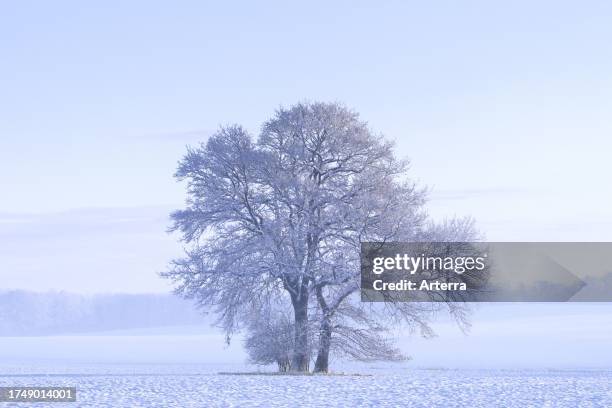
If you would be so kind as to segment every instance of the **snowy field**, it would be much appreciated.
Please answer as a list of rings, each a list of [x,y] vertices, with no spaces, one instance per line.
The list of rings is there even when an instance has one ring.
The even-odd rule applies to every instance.
[[[359,376],[309,376],[221,375],[217,373],[255,371],[258,367],[245,365],[246,356],[239,337],[227,347],[223,335],[203,326],[138,329],[75,335],[24,337],[0,337],[0,386],[77,386],[77,403],[0,404],[0,408],[11,406],[58,407],[303,407],[386,406],[433,407],[612,407],[612,354],[609,347],[612,334],[612,311],[609,306],[596,305],[531,305],[507,308],[502,305],[484,309],[474,320],[474,327],[469,335],[461,334],[453,325],[442,323],[435,327],[440,336],[431,340],[404,337],[398,342],[413,359],[404,363],[382,363],[360,364],[332,361],[331,368],[338,372],[363,374]]]
[[[278,376],[256,375],[219,375],[218,371],[227,370],[228,366],[192,365],[148,365],[144,364],[122,365],[101,364],[96,366],[75,364],[71,366],[44,366],[4,365],[0,367],[0,386],[48,385],[77,386],[77,403],[37,403],[35,406],[104,407],[315,407],[401,406],[422,407],[612,407],[612,371],[598,370],[441,370],[393,369],[371,366],[360,369],[361,376]],[[23,404],[1,403],[0,406],[27,406]]]

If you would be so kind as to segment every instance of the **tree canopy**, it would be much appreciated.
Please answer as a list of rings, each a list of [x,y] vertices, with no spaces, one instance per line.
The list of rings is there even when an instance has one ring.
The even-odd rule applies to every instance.
[[[173,230],[179,231],[186,246],[186,256],[175,261],[164,275],[177,282],[177,293],[196,299],[201,306],[215,308],[228,335],[236,331],[252,309],[266,303],[267,299],[286,297],[294,313],[293,370],[309,370],[309,316],[316,315],[320,322],[316,371],[327,371],[329,353],[333,346],[355,357],[364,356],[364,344],[387,344],[379,334],[383,327],[372,320],[373,311],[350,300],[359,288],[361,243],[368,241],[409,241],[434,237],[473,239],[473,227],[469,221],[457,221],[441,226],[430,223],[424,210],[425,190],[416,186],[407,176],[408,162],[395,157],[393,144],[369,128],[356,112],[336,103],[301,103],[286,109],[281,107],[262,127],[256,139],[239,125],[223,127],[198,147],[190,148],[179,165],[176,177],[187,182],[187,206],[172,214]],[[427,324],[424,315],[438,308],[396,304],[391,314],[425,330]],[[398,357],[396,350],[391,347],[382,347],[387,357]]]

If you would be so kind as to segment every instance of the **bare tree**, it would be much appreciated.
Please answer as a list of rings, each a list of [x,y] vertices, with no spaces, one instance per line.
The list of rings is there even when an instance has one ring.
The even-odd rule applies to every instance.
[[[257,364],[277,364],[279,372],[288,372],[291,368],[292,358],[294,347],[294,325],[292,317],[282,310],[272,310],[268,308],[261,311],[255,311],[249,322],[247,335],[245,341],[245,347],[249,356],[250,362]]]
[[[327,348],[336,355],[359,361],[376,361],[380,360],[391,361],[402,361],[407,359],[394,344],[389,337],[390,330],[383,324],[384,320],[380,320],[376,314],[366,313],[366,309],[361,307],[358,302],[349,300],[342,303],[331,319],[323,319],[319,312],[316,317],[320,325],[328,324],[327,332],[319,331],[319,342],[316,366],[320,367],[322,358],[329,358],[329,354],[323,354],[322,349]]]
[[[438,224],[430,222],[411,230],[384,226],[386,234],[376,235],[371,233],[360,236],[352,242],[347,240],[348,245],[337,248],[347,251],[343,258],[345,267],[353,271],[349,278],[320,280],[315,287],[316,296],[320,309],[319,347],[314,370],[318,372],[327,372],[329,368],[329,353],[333,350],[359,360],[400,360],[405,358],[385,336],[389,326],[402,326],[418,332],[425,337],[432,337],[434,334],[429,323],[439,312],[447,311],[464,331],[469,327],[469,298],[461,298],[461,295],[438,298],[436,292],[426,292],[419,294],[426,297],[407,299],[404,292],[399,297],[392,293],[386,294],[385,303],[361,303],[357,295],[359,289],[360,273],[359,245],[364,241],[433,242],[433,246],[428,253],[434,256],[447,247],[438,243],[451,242],[467,243],[481,239],[470,218],[446,220]],[[432,281],[441,278],[469,281],[470,287],[479,288],[486,283],[486,271],[474,275],[467,273],[460,275],[453,273],[441,273],[431,277]],[[401,217],[403,209],[399,208],[399,212],[386,214],[391,217]],[[466,249],[462,248],[461,254],[465,255]]]
[[[361,241],[415,241],[428,230],[424,210],[425,192],[406,179],[408,163],[395,158],[392,143],[372,132],[356,113],[338,104],[302,103],[287,109],[279,109],[273,118],[264,124],[256,143],[240,125],[222,128],[204,144],[189,151],[180,163],[176,177],[187,182],[187,208],[173,213],[173,229],[180,231],[188,249],[185,257],[174,261],[171,268],[163,274],[177,282],[177,293],[197,299],[199,305],[216,307],[228,336],[238,328],[243,317],[264,299],[286,295],[290,298],[294,317],[294,345],[292,370],[303,371],[309,370],[309,302],[315,298],[320,317],[318,356],[314,371],[327,372],[334,329],[339,337],[347,330],[338,321],[350,319],[340,312],[359,287],[359,252]],[[412,324],[423,324],[421,307],[397,304],[392,312]],[[365,324],[363,333],[372,333]],[[365,305],[360,312],[365,316]]]

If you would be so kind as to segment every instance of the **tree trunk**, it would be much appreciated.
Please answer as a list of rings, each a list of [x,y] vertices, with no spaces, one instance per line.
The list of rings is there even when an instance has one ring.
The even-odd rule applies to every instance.
[[[306,290],[302,290],[299,295],[292,295],[292,304],[294,309],[295,323],[295,345],[291,367],[291,371],[305,372],[309,372],[309,362],[310,358],[308,350],[309,349],[308,340],[308,294]]]
[[[290,360],[288,356],[283,356],[277,360],[278,368],[279,372],[286,372],[290,371],[291,364]]]
[[[328,373],[329,369],[329,356],[331,341],[331,323],[330,319],[326,315],[323,319],[321,323],[318,352],[314,370],[315,373]]]

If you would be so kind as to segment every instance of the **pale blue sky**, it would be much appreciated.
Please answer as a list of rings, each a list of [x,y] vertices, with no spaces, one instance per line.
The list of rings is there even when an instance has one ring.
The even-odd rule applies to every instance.
[[[358,110],[373,128],[396,140],[399,155],[411,157],[413,177],[432,187],[430,210],[436,218],[451,215],[473,215],[490,240],[612,240],[612,192],[610,156],[612,148],[612,5],[608,2],[373,2],[163,2],[17,2],[0,4],[0,254],[2,259],[0,288],[63,289],[78,291],[159,291],[169,286],[155,275],[180,250],[173,237],[164,234],[167,213],[184,201],[183,187],[171,179],[186,144],[203,139],[221,124],[240,122],[255,133],[276,107],[304,100],[341,101]]]

